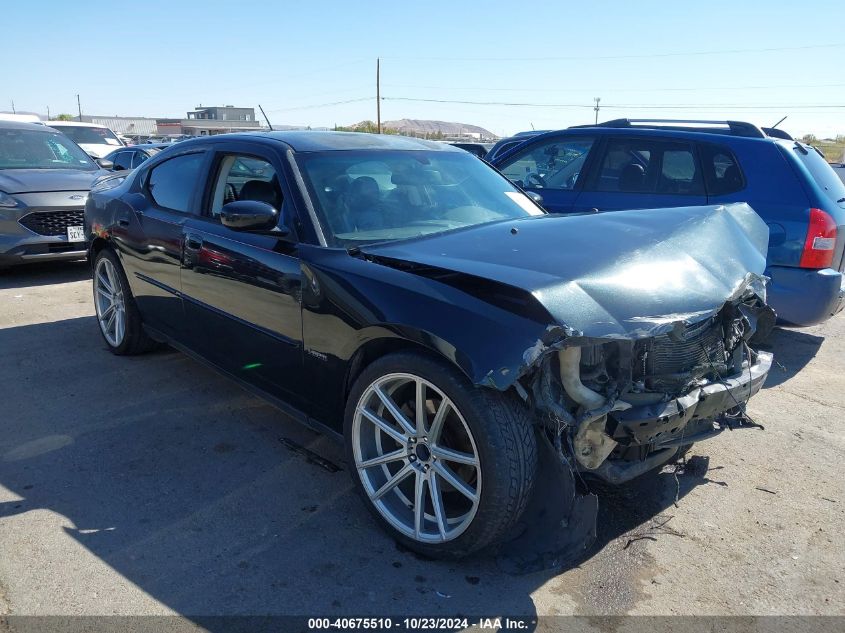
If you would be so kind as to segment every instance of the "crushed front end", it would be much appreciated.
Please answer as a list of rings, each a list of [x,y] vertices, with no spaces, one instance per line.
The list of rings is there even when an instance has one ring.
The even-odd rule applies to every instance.
[[[746,402],[761,389],[772,363],[772,354],[756,350],[748,343],[759,325],[774,318],[772,311],[750,287],[740,298],[725,303],[718,311],[694,318],[662,321],[648,336],[608,339],[571,336],[546,349],[530,382],[540,426],[561,459],[572,468],[615,484],[623,483],[671,460],[692,444],[715,436],[725,429],[755,426],[745,412]]]
[[[597,535],[598,497],[588,489],[590,476],[612,484],[621,484],[673,460],[695,442],[715,437],[724,430],[758,426],[745,412],[746,402],[761,389],[772,364],[772,354],[754,349],[750,342],[758,326],[765,328],[774,321],[774,313],[751,287],[739,299],[728,301],[718,310],[695,318],[652,320],[648,331],[629,338],[589,338],[565,331],[555,343],[551,340],[560,328],[549,328],[550,337],[530,349],[530,357],[535,359],[535,371],[523,377],[519,390],[535,406],[540,456],[536,490],[522,518],[523,534],[502,547],[497,560],[501,569],[517,574],[570,566],[588,553]]]

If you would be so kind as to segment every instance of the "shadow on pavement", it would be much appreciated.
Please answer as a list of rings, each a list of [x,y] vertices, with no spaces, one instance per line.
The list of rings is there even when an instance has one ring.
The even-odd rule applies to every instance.
[[[800,371],[815,357],[824,341],[824,337],[814,335],[795,329],[775,328],[766,343],[760,346],[760,348],[774,353],[775,362],[764,384],[764,389],[780,385],[788,381]]]
[[[17,522],[24,513],[45,509],[66,517],[71,526],[56,529],[56,544],[44,555],[53,557],[43,571],[68,592],[109,591],[107,587],[81,587],[63,557],[71,548],[59,529],[153,599],[184,615],[278,614],[373,615],[537,614],[531,593],[562,572],[549,571],[511,577],[498,570],[492,556],[479,556],[459,563],[426,561],[398,548],[378,528],[354,493],[338,446],[304,428],[228,381],[178,353],[155,353],[139,357],[115,357],[103,349],[93,316],[0,330],[0,348],[13,362],[0,364],[0,384],[17,386],[8,392],[0,425],[0,484],[21,499],[0,503],[0,520]],[[707,482],[706,465],[697,472],[650,474],[620,489],[600,489],[599,543],[579,567],[564,573],[558,587],[563,609],[591,613],[623,612],[633,606],[641,590],[636,571],[643,539],[675,538],[664,512],[693,488]],[[342,468],[338,473],[309,462],[281,440],[303,446]],[[24,550],[4,561],[10,571],[30,565]],[[105,586],[120,578],[104,578]],[[120,603],[102,607],[120,610]]]
[[[69,262],[52,262],[36,263],[17,266],[0,271],[0,290],[5,289],[24,287],[32,287],[78,281],[91,278],[91,270],[86,260]]]

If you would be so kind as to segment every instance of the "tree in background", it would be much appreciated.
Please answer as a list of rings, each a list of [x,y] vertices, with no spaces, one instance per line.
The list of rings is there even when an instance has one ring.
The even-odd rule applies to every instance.
[[[802,137],[802,141],[808,144],[812,144],[817,142],[817,138],[815,135],[811,134],[807,134]]]
[[[63,121],[72,121],[76,118],[73,115],[69,114],[58,114],[60,115],[56,116],[54,120]]]

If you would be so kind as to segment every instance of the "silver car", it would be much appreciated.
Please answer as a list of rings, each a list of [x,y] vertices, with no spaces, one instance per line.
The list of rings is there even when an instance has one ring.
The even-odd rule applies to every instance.
[[[64,260],[84,258],[86,254],[83,229],[83,211],[86,197],[94,181],[106,172],[76,144],[66,136],[46,126],[27,123],[0,121],[0,269],[19,263],[48,260]]]

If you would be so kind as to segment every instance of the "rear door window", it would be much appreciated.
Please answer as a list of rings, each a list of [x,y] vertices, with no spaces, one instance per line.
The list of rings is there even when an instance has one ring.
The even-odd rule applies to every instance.
[[[147,188],[155,204],[160,207],[185,213],[191,212],[191,202],[204,158],[204,153],[194,153],[174,157],[151,168],[147,182]]]
[[[601,192],[640,193],[704,196],[704,184],[693,145],[687,142],[645,138],[618,138],[609,141],[601,161],[600,169],[592,189]]]
[[[745,181],[738,161],[730,149],[723,146],[704,143],[700,146],[702,165],[709,196],[718,196],[737,192],[745,188]]]

